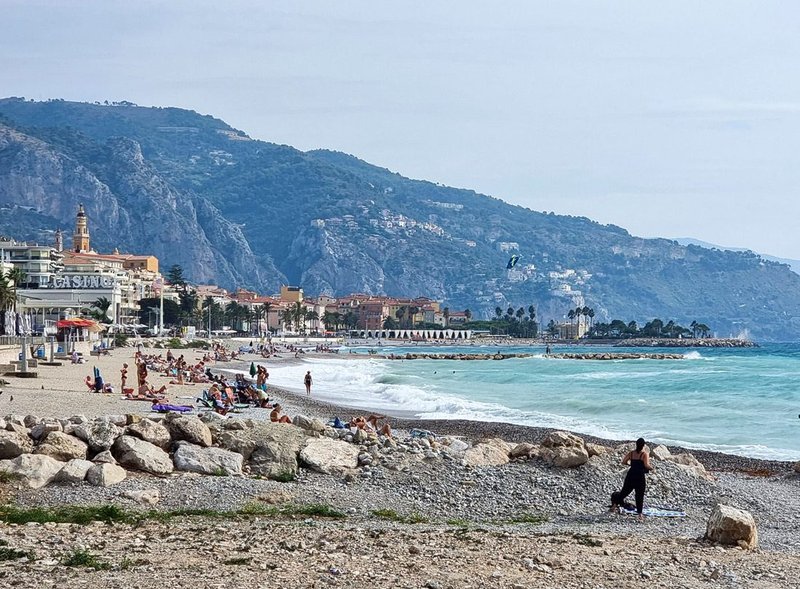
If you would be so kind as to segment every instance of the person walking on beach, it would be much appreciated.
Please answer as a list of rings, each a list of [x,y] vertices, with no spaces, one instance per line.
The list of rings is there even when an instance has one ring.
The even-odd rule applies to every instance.
[[[311,395],[312,378],[310,370],[308,370],[304,378],[304,382],[307,394],[307,395]]]
[[[649,459],[648,453],[644,451],[645,443],[644,438],[639,438],[636,442],[636,449],[628,452],[622,460],[623,465],[630,465],[624,481],[623,488],[619,491],[611,494],[611,500],[612,504],[611,511],[619,513],[619,507],[631,492],[635,490],[635,501],[638,518],[641,523],[644,519],[643,514],[643,501],[646,488],[645,474],[652,470]]]

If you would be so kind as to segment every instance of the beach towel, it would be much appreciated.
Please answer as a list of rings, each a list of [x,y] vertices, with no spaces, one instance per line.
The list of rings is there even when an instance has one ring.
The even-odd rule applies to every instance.
[[[683,518],[687,516],[687,515],[684,511],[658,507],[648,507],[643,509],[643,515],[650,517]],[[620,513],[626,515],[638,515],[635,508],[631,508],[621,507]]]
[[[183,413],[192,411],[194,407],[182,405],[162,404],[153,404],[151,408],[154,412],[162,413],[173,412]]]

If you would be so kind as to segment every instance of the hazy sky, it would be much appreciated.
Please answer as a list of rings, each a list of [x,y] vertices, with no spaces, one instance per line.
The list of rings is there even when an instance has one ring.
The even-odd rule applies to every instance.
[[[214,115],[257,138],[309,149],[322,147],[344,151],[409,176],[473,189],[537,210],[584,216],[622,226],[640,236],[690,237],[800,259],[800,197],[800,4],[793,2],[710,0],[702,2],[589,1],[417,2],[334,1],[272,2],[0,0],[0,95],[77,100],[130,100],[142,105],[181,106]]]

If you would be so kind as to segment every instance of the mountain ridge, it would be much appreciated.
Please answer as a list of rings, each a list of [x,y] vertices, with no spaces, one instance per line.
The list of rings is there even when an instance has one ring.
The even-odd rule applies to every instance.
[[[352,292],[434,297],[457,309],[470,308],[476,317],[492,316],[496,307],[535,305],[541,320],[561,319],[571,307],[588,305],[595,309],[598,321],[613,318],[642,321],[658,316],[689,324],[693,319],[713,326],[721,336],[748,330],[760,339],[800,338],[800,276],[753,253],[715,251],[670,240],[637,238],[616,225],[603,225],[589,219],[538,212],[472,191],[409,178],[338,151],[302,150],[258,140],[214,117],[174,108],[0,99],[0,203],[22,238],[35,238],[51,220],[62,227],[71,227],[78,200],[84,199],[90,217],[93,244],[99,249],[149,249],[166,266],[180,262],[191,280],[274,291],[283,283],[300,284],[308,293],[342,295]],[[507,272],[505,263],[513,252],[521,256],[517,268]],[[8,225],[0,220],[0,232],[9,233]]]

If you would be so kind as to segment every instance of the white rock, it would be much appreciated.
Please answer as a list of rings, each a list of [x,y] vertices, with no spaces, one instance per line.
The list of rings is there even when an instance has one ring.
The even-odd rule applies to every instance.
[[[667,447],[663,445],[656,445],[650,454],[651,457],[658,460],[667,460],[671,455],[671,453]]]
[[[134,436],[161,448],[167,448],[171,441],[170,431],[165,426],[149,419],[145,418],[139,422],[128,426],[125,433],[130,436]]]
[[[347,470],[357,468],[358,448],[345,442],[324,437],[309,439],[301,450],[299,455],[300,461],[313,470],[327,474],[337,474]]]
[[[92,421],[80,424],[75,429],[75,435],[79,438],[86,442],[93,451],[98,452],[109,449],[117,438],[122,434],[122,429],[110,422],[101,418],[97,418]]]
[[[0,460],[15,458],[23,454],[33,452],[33,443],[30,437],[25,433],[20,433],[16,431],[0,431]]]
[[[483,467],[500,466],[509,462],[509,453],[504,449],[495,444],[483,443],[478,443],[464,452],[463,463],[465,466],[478,467]]]
[[[612,452],[613,452],[613,449],[607,446],[591,443],[585,443],[585,447],[590,457],[597,456],[603,456]]]
[[[86,475],[88,471],[94,464],[87,460],[77,458],[71,460],[65,464],[55,477],[54,481],[61,483],[79,483],[85,480]]]
[[[105,487],[117,484],[125,479],[127,475],[126,470],[118,465],[107,463],[94,464],[87,472],[86,479],[91,485]]]
[[[156,505],[160,500],[160,492],[156,489],[147,489],[145,490],[140,490],[126,491],[123,496],[144,505]]]
[[[210,475],[242,475],[243,456],[238,453],[214,447],[205,448],[186,443],[181,443],[173,456],[174,465],[177,470],[193,472]]]
[[[207,447],[212,445],[212,436],[209,427],[197,417],[188,417],[184,416],[178,417],[173,417],[170,414],[164,422],[169,431],[173,440],[183,440],[198,445]]]
[[[86,459],[88,447],[85,442],[75,437],[56,430],[52,430],[47,433],[43,441],[35,448],[34,453],[49,456],[55,459],[63,462],[67,462],[73,459]]]
[[[94,463],[103,463],[118,464],[117,460],[113,457],[111,450],[105,450],[98,453],[90,460]]]
[[[63,431],[63,426],[58,422],[54,422],[43,422],[33,426],[30,430],[29,434],[33,439],[38,440],[45,437],[48,433],[52,432]]]
[[[131,436],[124,435],[117,439],[111,450],[120,464],[126,467],[158,475],[168,474],[173,471],[173,463],[168,453],[150,442]]]
[[[731,545],[738,545],[743,548],[750,549],[756,548],[758,544],[758,538],[756,526],[753,516],[748,512],[725,505],[717,504],[714,509],[707,523],[706,538],[714,542]]]
[[[64,463],[45,455],[23,454],[12,460],[4,460],[0,461],[0,470],[19,476],[22,482],[29,487],[35,489],[43,487],[51,482],[63,467]]]

